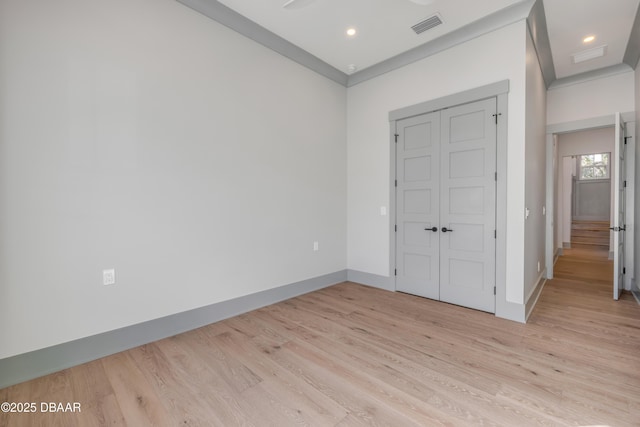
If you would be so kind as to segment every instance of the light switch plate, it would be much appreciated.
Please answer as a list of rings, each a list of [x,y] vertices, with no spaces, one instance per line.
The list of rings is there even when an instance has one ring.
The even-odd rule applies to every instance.
[[[111,285],[115,284],[115,269],[105,269],[107,270],[103,270],[103,285]]]

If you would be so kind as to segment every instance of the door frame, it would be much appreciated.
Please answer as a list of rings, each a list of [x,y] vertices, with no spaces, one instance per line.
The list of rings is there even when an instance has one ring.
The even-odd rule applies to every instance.
[[[558,254],[554,237],[554,231],[555,227],[554,220],[556,208],[555,203],[556,189],[554,183],[554,143],[560,134],[596,129],[615,126],[615,114],[581,120],[550,125],[547,126],[546,137],[546,233],[545,258],[547,269],[547,279],[553,279],[554,262]],[[627,148],[626,177],[627,182],[626,203],[626,222],[628,226],[625,235],[625,264],[627,271],[624,282],[624,289],[631,290],[631,280],[634,276],[634,217],[635,203],[634,198],[635,188],[635,151],[636,147],[635,122],[635,112],[620,113],[622,121],[625,125],[626,133],[629,138]]]
[[[508,318],[517,318],[518,314],[506,303],[506,225],[507,205],[506,201],[507,187],[507,136],[509,79],[421,103],[391,111],[389,115],[389,147],[390,153],[389,196],[390,205],[389,214],[390,225],[389,230],[389,241],[393,247],[389,252],[389,271],[394,272],[396,261],[396,190],[395,186],[396,172],[395,121],[457,106],[496,97],[497,111],[499,115],[496,133],[496,168],[497,172],[496,193],[496,252],[495,256],[496,294],[495,315]],[[392,286],[396,291],[396,280],[393,274]]]

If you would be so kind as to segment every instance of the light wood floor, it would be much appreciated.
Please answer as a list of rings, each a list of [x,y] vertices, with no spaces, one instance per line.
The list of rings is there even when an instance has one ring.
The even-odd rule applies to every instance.
[[[483,313],[398,293],[387,292],[351,283],[341,284],[161,341],[5,389],[0,390],[0,402],[81,402],[81,414],[0,414],[0,426],[38,426],[149,425],[280,426],[303,425],[332,426],[382,425],[395,426],[478,425],[529,426],[596,425],[619,426],[640,425],[640,307],[628,293],[618,303],[612,300],[610,263],[603,254],[575,250],[562,257],[556,266],[557,279],[548,282],[528,325],[517,324]]]

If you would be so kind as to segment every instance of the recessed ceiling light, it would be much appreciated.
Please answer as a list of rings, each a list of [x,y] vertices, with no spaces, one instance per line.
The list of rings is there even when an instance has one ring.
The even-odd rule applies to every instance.
[[[594,41],[595,40],[595,36],[591,35],[592,36],[588,36],[583,39],[583,43],[590,43]]]
[[[346,30],[346,34],[349,36],[355,36],[357,32],[355,28],[349,28]]]

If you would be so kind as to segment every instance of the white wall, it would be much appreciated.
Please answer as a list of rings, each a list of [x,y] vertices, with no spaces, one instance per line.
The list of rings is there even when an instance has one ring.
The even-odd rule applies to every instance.
[[[507,300],[521,305],[524,300],[524,237],[525,163],[525,68],[526,24],[524,20],[488,34],[348,89],[348,269],[390,277],[390,253],[393,243],[390,239],[389,217],[380,216],[380,206],[390,206],[390,149],[388,113],[394,110],[506,79],[510,81],[508,100],[507,235]]]
[[[346,263],[346,89],[171,0],[81,0],[41,1],[5,0],[0,3],[0,303],[0,358],[18,354],[345,269]],[[105,288],[101,282],[102,269],[115,267],[117,284]],[[320,251],[312,252],[312,241],[319,241]]]
[[[547,95],[547,124],[553,124],[562,123],[585,119],[611,115],[617,112],[627,112],[635,110],[635,102],[632,89],[634,76],[633,70],[624,73],[561,87],[550,89]]]
[[[605,127],[607,128],[592,129],[567,133],[558,135],[559,146],[558,151],[559,156],[562,157],[583,154],[594,154],[606,152],[613,153],[614,148],[615,132],[614,127]]]
[[[559,163],[562,180],[558,189],[559,198],[560,202],[557,211],[557,219],[556,224],[558,224],[559,235],[561,239],[558,243],[558,247],[562,248],[566,242],[568,245],[571,241],[572,207],[573,187],[572,183],[575,170],[576,160],[572,157],[566,156],[559,158],[562,160]]]
[[[546,208],[545,204],[546,192],[546,181],[545,177],[546,159],[546,88],[535,48],[529,32],[527,30],[526,49],[526,105],[525,190],[525,208],[529,213],[525,220],[524,251],[524,289],[525,303],[528,299],[545,273],[545,244]]]

